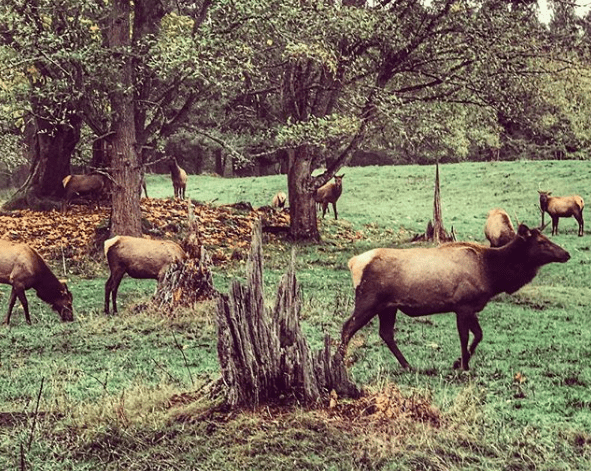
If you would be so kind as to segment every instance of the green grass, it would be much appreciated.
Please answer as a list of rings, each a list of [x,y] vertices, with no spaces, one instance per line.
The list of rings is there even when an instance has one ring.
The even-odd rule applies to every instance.
[[[120,315],[107,317],[102,314],[105,267],[97,278],[70,277],[77,321],[67,325],[31,292],[28,297],[34,324],[25,325],[20,307],[14,312],[11,328],[0,328],[0,413],[0,435],[0,468],[19,469],[22,443],[27,469],[225,469],[286,470],[290,469],[477,470],[584,470],[591,468],[591,325],[588,318],[591,302],[591,234],[578,238],[575,220],[560,221],[560,234],[552,239],[572,254],[569,263],[544,266],[534,281],[512,296],[499,296],[479,314],[485,337],[465,374],[450,367],[460,351],[453,313],[416,320],[399,315],[396,336],[400,347],[415,369],[404,372],[379,337],[375,320],[355,336],[349,349],[354,362],[349,371],[356,382],[371,392],[396,384],[404,394],[428,396],[442,413],[443,423],[438,429],[414,420],[385,421],[363,417],[341,421],[320,411],[264,409],[255,413],[223,413],[206,396],[207,383],[218,376],[214,303],[209,303],[171,319],[153,311],[140,311],[141,304],[154,291],[154,282],[125,279],[119,292]],[[406,246],[412,234],[423,232],[432,214],[434,168],[427,166],[345,168],[344,191],[339,203],[339,222],[328,217],[320,222],[323,244],[297,246],[298,277],[304,296],[301,322],[311,345],[320,347],[325,332],[336,338],[353,307],[353,292],[346,262],[353,255],[377,246]],[[486,213],[493,207],[504,207],[512,217],[533,226],[540,223],[537,188],[552,190],[556,194],[578,193],[588,200],[590,162],[523,162],[467,163],[440,166],[444,224],[455,230],[461,240],[484,241],[483,228]],[[191,175],[186,193],[190,198],[224,205],[247,200],[255,206],[266,205],[277,190],[286,190],[285,176],[233,179]],[[290,247],[276,243],[265,246],[265,280],[269,303],[290,256]],[[170,197],[173,190],[168,176],[148,175],[148,191],[151,197]],[[243,276],[244,264],[214,270],[216,288],[226,291],[230,278]],[[40,414],[33,430],[33,414],[42,382]],[[360,231],[359,239],[349,240],[339,234]],[[6,307],[7,289],[3,285],[0,305]]]

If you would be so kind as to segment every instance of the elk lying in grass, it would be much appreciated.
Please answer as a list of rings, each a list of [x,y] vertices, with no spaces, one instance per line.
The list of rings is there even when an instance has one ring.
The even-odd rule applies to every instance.
[[[187,175],[186,171],[179,166],[177,162],[176,158],[173,157],[170,162],[170,167],[171,177],[173,185],[174,197],[177,198],[184,199],[187,181]]]
[[[93,197],[97,207],[100,207],[100,199],[107,188],[108,182],[107,177],[98,173],[90,173],[92,174],[74,175],[68,175],[61,181],[65,190],[65,198],[62,207],[62,212],[66,212],[74,195]]]
[[[393,334],[397,310],[414,317],[455,311],[461,346],[461,357],[454,364],[454,368],[469,369],[469,360],[483,336],[477,315],[495,295],[503,292],[513,293],[532,280],[541,266],[554,262],[566,262],[570,257],[569,253],[553,243],[537,229],[530,229],[523,224],[518,227],[518,233],[510,243],[500,248],[492,248],[468,242],[453,242],[434,248],[391,249],[385,248],[374,249],[352,258],[349,263],[355,289],[355,308],[351,317],[344,323],[339,353],[344,358],[348,344],[353,335],[377,314],[380,322],[379,333],[402,367],[407,368],[409,364],[397,346]],[[469,332],[475,336],[468,349]]]
[[[485,236],[489,240],[491,247],[500,247],[509,243],[515,236],[515,231],[509,216],[503,209],[492,209],[488,214],[484,230]]]
[[[104,242],[104,251],[110,270],[110,275],[105,286],[105,313],[109,314],[109,299],[112,294],[113,313],[117,313],[116,298],[119,285],[123,277],[126,273],[133,278],[140,279],[155,279],[161,282],[168,267],[173,263],[185,258],[185,252],[179,245],[171,241],[155,240],[126,236],[116,236]]]
[[[344,174],[340,175],[335,175],[335,182],[329,182],[317,189],[314,195],[314,199],[322,208],[322,217],[324,217],[328,209],[328,203],[332,204],[335,220],[338,218],[336,203],[342,193],[342,181]]]
[[[50,305],[60,316],[63,321],[73,321],[72,295],[65,284],[57,279],[41,256],[32,248],[25,244],[16,244],[9,241],[0,240],[0,283],[12,285],[7,314],[3,322],[9,324],[13,308],[17,298],[19,299],[23,308],[26,322],[31,323],[25,291],[31,288],[35,290],[39,298]]]
[[[559,218],[564,217],[573,217],[577,220],[579,227],[578,236],[583,236],[584,232],[584,223],[583,216],[584,202],[582,197],[575,195],[563,197],[551,196],[551,192],[542,191],[538,190],[542,222],[540,226],[544,227],[544,215],[547,211],[552,220],[552,235],[557,235]]]
[[[282,191],[280,191],[273,197],[272,202],[272,207],[281,210],[284,208],[287,201],[287,195]]]

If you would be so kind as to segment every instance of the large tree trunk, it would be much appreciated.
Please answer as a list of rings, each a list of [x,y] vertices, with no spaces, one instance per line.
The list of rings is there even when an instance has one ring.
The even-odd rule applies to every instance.
[[[130,25],[131,11],[129,0],[114,0],[112,8],[109,36],[109,42],[114,54],[119,56],[120,61],[119,76],[119,88],[112,95],[111,105],[113,114],[112,130],[113,134],[109,137],[110,145],[112,175],[113,179],[112,194],[111,235],[120,235],[141,236],[141,214],[139,193],[141,166],[138,160],[136,145],[136,137],[134,99],[133,84],[134,86],[132,58],[128,51],[131,47]]]
[[[9,210],[27,208],[42,210],[55,209],[59,208],[59,200],[63,195],[62,179],[70,173],[70,162],[72,154],[80,138],[81,121],[76,115],[72,114],[69,123],[58,125],[51,123],[39,116],[30,118],[25,129],[25,151],[31,164],[29,177],[23,186],[3,207]]]
[[[312,156],[308,146],[301,146],[297,149],[291,149],[287,151],[288,155],[288,188],[290,207],[290,235],[293,240],[300,241],[311,241],[316,242],[320,240],[320,236],[317,225],[317,216],[315,204],[313,197],[314,190],[311,179],[312,165]]]

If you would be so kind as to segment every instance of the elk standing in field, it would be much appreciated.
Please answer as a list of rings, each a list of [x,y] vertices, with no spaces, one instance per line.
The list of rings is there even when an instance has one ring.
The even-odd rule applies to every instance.
[[[322,217],[324,217],[328,209],[328,203],[332,204],[335,220],[338,218],[336,203],[342,193],[342,181],[344,174],[340,175],[335,175],[335,182],[329,182],[317,189],[314,195],[314,201],[322,206]]]
[[[117,313],[116,300],[119,284],[126,273],[133,278],[140,279],[155,279],[161,282],[168,267],[173,263],[185,258],[185,252],[179,245],[171,241],[155,240],[126,236],[116,236],[104,242],[104,252],[107,259],[110,271],[110,275],[105,285],[105,313],[109,314],[109,299],[112,294],[113,313]]]
[[[515,231],[509,216],[503,209],[492,209],[488,214],[484,230],[485,236],[489,240],[491,247],[500,247],[507,244],[512,241],[515,236]]]
[[[544,215],[547,211],[552,220],[552,235],[557,235],[559,218],[564,217],[573,217],[577,220],[579,227],[578,236],[583,236],[584,232],[584,224],[583,215],[584,203],[583,198],[577,195],[562,197],[550,196],[551,192],[542,191],[538,190],[542,222],[540,226],[544,227]]]
[[[500,248],[492,248],[468,242],[453,242],[433,248],[420,248],[400,249],[378,248],[354,257],[348,262],[355,288],[355,308],[351,317],[344,323],[339,354],[344,358],[348,344],[353,335],[377,314],[379,318],[379,334],[404,369],[410,366],[394,340],[394,327],[398,310],[412,317],[451,312],[456,312],[456,320],[461,346],[461,356],[454,364],[454,368],[469,369],[469,360],[483,336],[477,315],[495,295],[504,292],[511,294],[532,280],[541,266],[554,262],[566,262],[570,257],[569,253],[552,242],[537,229],[530,229],[523,224],[518,227],[518,233],[510,243]],[[469,332],[475,336],[468,349]]]
[[[187,175],[186,171],[179,166],[175,157],[173,157],[170,162],[170,167],[171,177],[173,185],[174,197],[176,198],[185,199],[185,192],[187,181]]]
[[[13,308],[17,298],[19,299],[23,308],[26,322],[31,323],[25,291],[31,288],[35,290],[39,298],[50,305],[60,316],[63,321],[73,321],[72,295],[65,284],[57,279],[41,256],[32,248],[25,244],[16,244],[9,241],[0,240],[0,283],[12,285],[7,314],[3,322],[9,324]]]
[[[276,193],[272,200],[272,207],[281,210],[284,208],[287,201],[287,195],[282,191],[278,191],[280,192]]]
[[[65,198],[62,205],[62,212],[66,213],[74,195],[93,197],[97,207],[97,210],[100,206],[100,199],[107,188],[108,182],[107,177],[99,173],[90,173],[92,174],[74,175],[68,175],[61,181],[65,190]]]

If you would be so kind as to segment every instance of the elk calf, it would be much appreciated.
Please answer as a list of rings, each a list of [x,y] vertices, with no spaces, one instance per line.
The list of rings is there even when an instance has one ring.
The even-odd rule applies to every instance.
[[[117,313],[116,298],[119,285],[123,277],[126,273],[133,278],[140,279],[155,279],[161,282],[168,267],[172,264],[185,258],[185,252],[179,245],[171,241],[155,240],[126,236],[116,236],[104,242],[104,252],[107,259],[110,271],[110,275],[105,285],[105,313],[109,314],[109,299],[112,294],[113,313]]]
[[[335,175],[335,182],[329,182],[317,189],[314,195],[314,201],[322,206],[322,217],[324,218],[328,208],[328,203],[332,204],[335,220],[338,218],[336,203],[342,193],[342,181],[344,174],[339,176]]]
[[[187,175],[186,171],[179,166],[177,162],[176,158],[172,157],[170,164],[171,177],[173,185],[174,197],[177,198],[184,199],[187,181]]]
[[[282,191],[280,191],[273,197],[272,202],[272,207],[281,210],[284,208],[287,200],[287,195]]]
[[[93,174],[73,175],[68,175],[61,181],[65,190],[65,199],[62,206],[62,212],[66,213],[72,199],[74,195],[95,197],[94,198],[97,208],[100,208],[100,200],[107,185],[107,180],[104,175],[97,173],[91,173]]]
[[[530,229],[522,224],[513,240],[499,249],[466,242],[453,242],[433,248],[420,248],[400,249],[378,248],[354,257],[348,262],[355,288],[355,306],[353,314],[343,325],[339,353],[344,358],[348,344],[353,335],[377,314],[379,318],[379,334],[403,368],[407,368],[409,364],[395,342],[393,333],[398,310],[412,317],[451,312],[455,312],[461,347],[461,356],[454,364],[454,368],[469,369],[469,360],[483,336],[477,315],[495,295],[504,292],[513,293],[532,280],[541,266],[554,262],[566,262],[570,257],[569,253],[552,242],[537,229]],[[474,337],[469,349],[468,344],[470,331]]]
[[[503,209],[492,209],[488,214],[486,223],[484,229],[485,236],[489,240],[491,247],[500,247],[509,243],[515,236],[515,231],[509,216]]]
[[[574,217],[579,224],[578,236],[583,236],[584,232],[584,225],[583,216],[584,202],[582,197],[575,195],[563,197],[551,196],[551,192],[547,192],[538,190],[539,196],[541,215],[541,227],[544,227],[544,215],[547,211],[552,220],[552,235],[556,235],[558,231],[559,218],[564,217]]]
[[[39,298],[50,305],[60,316],[63,321],[73,321],[72,295],[65,284],[57,279],[41,256],[32,248],[25,244],[16,244],[9,241],[0,240],[0,283],[12,285],[7,313],[3,323],[9,325],[13,308],[17,298],[19,299],[23,308],[26,322],[31,323],[25,291],[31,288],[35,290]]]

